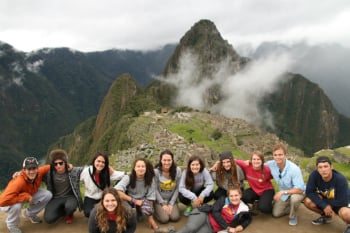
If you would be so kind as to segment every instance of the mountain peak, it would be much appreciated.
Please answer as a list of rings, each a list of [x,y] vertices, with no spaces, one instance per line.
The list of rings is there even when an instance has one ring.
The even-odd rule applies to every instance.
[[[192,59],[196,59],[198,66],[198,75],[209,77],[216,72],[216,66],[224,61],[228,61],[232,69],[233,73],[240,69],[240,64],[242,63],[242,59],[229,43],[225,40],[224,40],[213,22],[209,20],[200,20],[191,27],[180,40],[179,44],[175,50],[166,67],[164,72],[164,76],[178,71],[180,67],[180,61],[185,55],[189,53],[193,55]]]

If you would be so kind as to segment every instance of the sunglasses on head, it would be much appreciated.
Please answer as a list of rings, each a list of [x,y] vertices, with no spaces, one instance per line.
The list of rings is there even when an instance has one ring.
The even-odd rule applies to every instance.
[[[61,166],[65,163],[62,161],[58,162],[54,162],[54,166],[58,166],[59,164]]]

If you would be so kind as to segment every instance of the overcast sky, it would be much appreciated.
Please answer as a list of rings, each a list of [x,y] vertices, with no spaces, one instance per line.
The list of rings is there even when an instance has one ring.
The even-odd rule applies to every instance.
[[[26,52],[45,47],[68,47],[82,51],[96,51],[114,48],[121,49],[137,49],[144,50],[157,48],[169,43],[178,43],[180,39],[191,27],[195,23],[201,19],[208,19],[214,22],[224,39],[234,46],[249,43],[256,45],[262,41],[277,41],[292,43],[298,40],[304,40],[311,44],[326,42],[336,42],[350,48],[350,0],[219,0],[215,1],[203,0],[132,0],[128,1],[112,0],[0,0],[0,41],[8,43],[18,49]]]

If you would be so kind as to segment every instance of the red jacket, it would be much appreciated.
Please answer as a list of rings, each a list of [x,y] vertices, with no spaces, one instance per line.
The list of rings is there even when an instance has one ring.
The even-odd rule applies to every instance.
[[[38,173],[34,181],[30,181],[27,177],[23,170],[19,176],[11,180],[4,191],[0,196],[0,207],[9,206],[18,203],[28,202],[31,196],[35,194],[38,190],[41,184],[43,177],[47,174],[50,169],[50,165],[45,165],[38,168]]]

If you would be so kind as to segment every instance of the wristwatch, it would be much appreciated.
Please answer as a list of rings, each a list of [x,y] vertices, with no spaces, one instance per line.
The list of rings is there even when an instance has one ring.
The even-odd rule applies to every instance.
[[[287,195],[289,194],[288,191],[284,191],[284,194]]]

